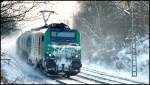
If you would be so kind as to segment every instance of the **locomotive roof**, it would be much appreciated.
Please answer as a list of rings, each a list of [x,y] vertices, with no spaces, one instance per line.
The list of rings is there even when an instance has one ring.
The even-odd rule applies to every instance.
[[[77,31],[74,29],[69,29],[71,28],[67,25],[63,23],[52,23],[52,24],[45,26],[39,27],[31,30],[39,31],[39,30],[47,28],[48,30],[53,31]]]

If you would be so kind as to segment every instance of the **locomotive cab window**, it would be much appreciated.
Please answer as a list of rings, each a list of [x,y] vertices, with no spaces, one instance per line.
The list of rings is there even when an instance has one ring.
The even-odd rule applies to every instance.
[[[62,32],[56,31],[52,31],[51,34],[52,42],[56,42],[60,43],[58,42],[63,43],[76,43],[76,32],[72,31],[62,31],[64,32],[60,31]]]
[[[70,37],[74,38],[75,36],[75,32],[52,32],[52,37]]]

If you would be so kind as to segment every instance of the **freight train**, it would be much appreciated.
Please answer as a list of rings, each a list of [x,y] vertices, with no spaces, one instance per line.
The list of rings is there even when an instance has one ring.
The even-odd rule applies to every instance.
[[[74,29],[70,29],[69,26],[63,23],[52,23],[52,24],[45,26],[40,27],[35,29],[31,29],[30,31],[27,31],[20,35],[17,40],[17,48],[18,54],[22,57],[27,60],[28,64],[29,63],[35,67],[39,68],[47,74],[52,75],[62,75],[68,77],[75,75],[79,73],[82,66],[81,61],[81,54],[80,37],[80,32]]]

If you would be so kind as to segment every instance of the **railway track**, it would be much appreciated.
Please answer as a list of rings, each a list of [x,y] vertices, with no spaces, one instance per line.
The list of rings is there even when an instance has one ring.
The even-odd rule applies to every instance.
[[[105,74],[107,73],[97,71],[92,69],[87,68],[83,68],[79,74],[75,76],[72,76],[69,78],[62,77],[54,79],[57,80],[55,81],[61,84],[143,84],[143,82],[139,82],[132,80],[131,80],[124,78],[116,76]]]
[[[91,69],[83,67],[81,71],[81,73],[85,74],[86,75],[92,76],[96,78],[102,79],[116,83],[115,82],[117,83],[128,84],[130,83],[131,84],[145,84],[142,82],[140,82],[132,80],[125,78],[112,75],[107,74],[103,72],[101,72]]]
[[[85,82],[82,82],[82,81],[70,78],[66,78],[62,76],[53,77],[55,76],[49,78],[53,80],[54,80],[59,84],[85,84]]]
[[[58,77],[54,76],[56,77],[52,76],[50,77],[49,75],[50,79],[54,80],[59,84],[101,84],[105,82],[100,82],[96,80],[84,77],[80,76],[76,75],[78,76],[71,76],[70,78],[66,78],[62,76],[56,76]]]
[[[79,75],[75,75],[77,76],[71,76],[70,78],[66,78],[62,76],[49,76],[50,79],[54,80],[59,84],[102,84],[106,83],[95,79],[89,78],[85,76]],[[48,76],[47,75],[47,77],[48,77]]]
[[[86,84],[82,82],[74,79],[69,79],[63,78],[65,79],[55,79],[56,81],[57,82],[61,84]]]
[[[80,75],[80,74],[76,76],[75,75],[76,79],[79,79],[87,83],[88,84],[108,84],[104,82],[96,79],[90,78],[86,76]]]
[[[101,77],[93,75],[86,73],[81,72],[79,75],[76,75],[84,78],[88,78],[89,80],[93,80],[97,82],[97,83],[108,84],[121,84],[122,82],[117,81],[106,78]]]
[[[104,84],[105,82],[100,81],[93,79],[88,78],[84,76],[78,75],[77,76],[73,76],[70,78],[61,78],[53,79],[60,84]]]

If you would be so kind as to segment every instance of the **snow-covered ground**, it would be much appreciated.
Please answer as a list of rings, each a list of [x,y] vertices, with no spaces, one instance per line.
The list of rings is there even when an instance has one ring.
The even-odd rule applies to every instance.
[[[10,60],[9,64],[8,61],[4,60],[1,61],[1,65],[3,70],[4,70],[6,76],[5,76],[9,83],[18,83],[20,84],[27,83],[31,84],[32,83],[34,84],[39,83],[37,84],[41,83],[45,83],[58,84],[57,82],[53,80],[48,78],[42,74],[38,70],[33,68],[32,66],[28,65],[26,61],[22,60],[22,58],[16,54],[16,40],[19,34],[19,33],[15,34],[11,34],[14,36],[10,36],[1,41],[1,52],[6,52],[6,55],[1,58],[4,59],[10,59]]]
[[[114,75],[119,76],[144,82],[149,83],[149,35],[147,34],[144,35],[146,36],[141,38],[137,37],[136,40],[137,38],[136,43],[137,61],[137,77],[132,77],[132,57],[131,52],[132,52],[131,48],[131,44],[127,43],[128,45],[124,47],[120,47],[119,50],[114,46],[112,45],[113,41],[105,39],[106,41],[105,43],[108,43],[106,47],[108,47],[108,49],[106,49],[103,47],[101,47],[101,45],[105,45],[104,43],[100,42],[93,40],[97,38],[91,38],[91,43],[92,41],[94,45],[93,46],[91,49],[87,49],[88,48],[88,45],[83,45],[86,50],[82,50],[82,52],[84,56],[81,57],[83,58],[82,60],[83,66],[93,69],[99,70],[99,71]],[[113,47],[109,49],[110,46],[113,46]],[[92,45],[93,44],[89,45],[92,46]],[[110,43],[111,41],[112,43]],[[87,46],[87,48],[85,47]]]
[[[103,67],[104,66],[99,66],[95,64],[91,64],[85,63],[87,64],[82,65],[87,68],[87,67],[91,69],[93,69],[100,72],[110,75],[116,76],[129,79],[130,81],[130,79],[133,80],[145,83],[146,84],[150,83],[149,82],[149,78],[148,77],[150,76],[146,75],[143,75],[140,73],[139,72],[137,77],[133,77],[131,76],[131,72],[127,72],[120,70],[121,71],[117,70],[111,69]]]
[[[119,56],[118,63],[119,64],[121,64],[125,67],[122,69],[114,69],[113,67],[117,64],[113,64],[109,67],[107,67],[102,64],[101,65],[98,63],[90,63],[87,61],[82,61],[84,67],[97,70],[97,71],[106,72],[104,73],[109,74],[122,77],[124,78],[128,78],[129,79],[134,80],[148,84],[149,84],[149,39],[147,35],[146,37],[142,38],[137,41],[137,77],[132,77],[131,67],[132,63],[131,65],[131,58],[132,60],[131,54],[127,53],[130,51],[131,53],[131,50],[129,50],[129,47],[127,47],[123,49],[118,52],[117,56]],[[111,69],[110,67],[112,66],[112,67]]]

